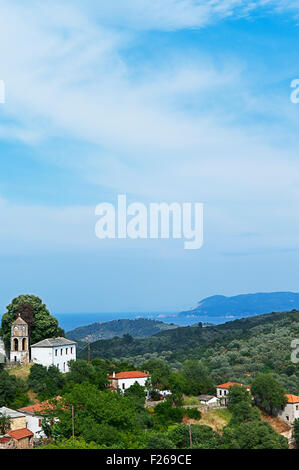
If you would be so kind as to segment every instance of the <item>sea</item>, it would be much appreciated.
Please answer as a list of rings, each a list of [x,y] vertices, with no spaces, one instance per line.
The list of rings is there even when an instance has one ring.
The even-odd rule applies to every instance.
[[[61,327],[66,331],[70,331],[78,327],[92,324],[98,322],[106,322],[121,319],[132,319],[145,318],[162,321],[166,323],[173,323],[180,326],[187,326],[201,322],[205,324],[218,324],[237,319],[242,317],[242,315],[238,316],[229,315],[217,316],[209,316],[205,315],[197,316],[180,316],[179,313],[161,312],[115,312],[113,313],[52,313],[58,320]]]

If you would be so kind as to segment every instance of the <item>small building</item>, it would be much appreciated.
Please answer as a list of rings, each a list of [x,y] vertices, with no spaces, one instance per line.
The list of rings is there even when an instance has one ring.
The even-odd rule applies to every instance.
[[[54,338],[45,339],[31,346],[31,358],[34,363],[44,365],[42,366],[48,367],[52,365],[56,366],[63,374],[69,371],[69,367],[68,364],[70,360],[76,360],[76,342],[62,337]]]
[[[113,372],[113,374],[109,376],[110,384],[113,388],[119,389],[123,392],[129,388],[137,382],[140,386],[145,387],[146,382],[151,376],[147,373],[139,371],[128,371],[124,372],[117,373]]]
[[[295,419],[299,419],[299,396],[294,395],[290,394],[286,394],[287,401],[286,405],[281,407],[281,408],[282,409],[277,412],[277,416],[279,417],[288,423],[291,424],[293,423]]]
[[[11,330],[11,339],[10,358],[10,362],[13,362],[23,364],[29,364],[29,341],[28,324],[23,320],[19,314],[18,318],[12,323]]]
[[[15,430],[19,429],[26,428],[26,418],[25,414],[18,411],[13,410],[6,407],[1,407],[0,410],[0,415],[4,416],[10,419],[10,428],[11,430]]]
[[[202,394],[204,395],[199,395],[199,397],[201,404],[208,405],[214,405],[218,403],[218,400],[216,396],[208,395]]]
[[[33,434],[29,429],[25,428],[22,429],[12,430],[7,431],[7,435],[11,437],[13,442],[13,448],[18,449],[28,449],[33,447]]]
[[[251,387],[243,384],[242,383],[232,382],[228,382],[216,386],[216,390],[217,398],[222,406],[227,406],[228,402],[228,398],[229,388],[235,386],[242,386],[244,387],[250,392]]]

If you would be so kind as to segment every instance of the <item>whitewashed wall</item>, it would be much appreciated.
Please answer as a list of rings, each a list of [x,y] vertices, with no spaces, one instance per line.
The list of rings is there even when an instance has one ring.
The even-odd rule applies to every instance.
[[[46,348],[40,348],[36,347],[31,349],[31,358],[33,362],[48,367],[51,365],[58,367],[61,372],[64,373],[69,372],[68,362],[71,360],[76,360],[76,345],[69,345],[65,346]]]

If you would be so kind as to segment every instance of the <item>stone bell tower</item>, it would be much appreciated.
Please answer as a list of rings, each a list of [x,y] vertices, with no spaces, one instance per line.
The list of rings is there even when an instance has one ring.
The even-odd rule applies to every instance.
[[[11,329],[11,341],[10,358],[10,362],[17,362],[21,364],[25,364],[29,363],[29,343],[28,328],[28,324],[23,320],[19,314],[18,318],[13,322]]]

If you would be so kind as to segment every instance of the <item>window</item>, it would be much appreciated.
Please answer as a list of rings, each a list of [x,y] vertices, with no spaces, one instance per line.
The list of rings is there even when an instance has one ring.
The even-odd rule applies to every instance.
[[[63,370],[65,373],[65,361],[63,364]]]
[[[227,391],[225,389],[224,394],[225,395],[227,395]]]
[[[122,383],[122,389],[125,390],[125,383]]]
[[[221,396],[222,395],[222,391],[220,389],[219,391],[219,395]]]
[[[42,424],[42,420],[40,419],[38,419],[38,425],[40,428]]]
[[[299,405],[296,405],[296,411],[298,411],[299,409]]]
[[[56,358],[57,356],[57,354],[58,350],[56,348],[55,353]]]
[[[68,353],[68,348],[66,348],[66,356]]]
[[[63,353],[63,349],[59,350],[61,351],[61,357]]]
[[[73,347],[71,347],[71,355],[73,352]]]
[[[286,415],[286,418],[289,422],[289,417],[290,416]]]

